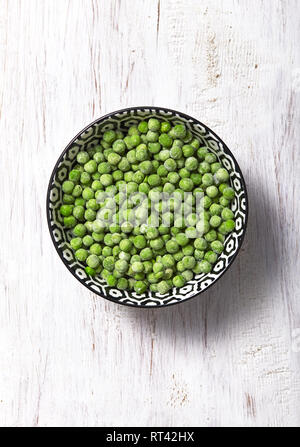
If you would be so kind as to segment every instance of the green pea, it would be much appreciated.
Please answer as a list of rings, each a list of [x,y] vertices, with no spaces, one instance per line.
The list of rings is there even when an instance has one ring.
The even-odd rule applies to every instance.
[[[136,157],[137,161],[143,161],[147,160],[149,156],[148,154],[148,150],[146,144],[140,144],[136,149]]]
[[[115,287],[116,286],[118,281],[116,277],[114,275],[110,274],[108,276],[107,274],[106,280],[107,284],[111,287]]]
[[[207,251],[205,254],[204,259],[208,261],[210,264],[214,264],[216,261],[218,257],[217,253],[213,251]]]
[[[142,262],[138,261],[131,263],[131,267],[133,271],[133,272],[138,273],[139,273],[143,272],[144,268],[144,266]]]
[[[231,232],[235,228],[235,224],[234,220],[230,219],[222,223],[218,229],[218,230],[220,233],[225,235]]]
[[[143,262],[144,267],[144,271],[146,275],[147,274],[151,272],[152,272],[152,268],[153,264],[150,260],[147,260]]]
[[[171,288],[169,284],[165,280],[160,282],[157,285],[157,289],[159,294],[163,295],[167,293],[170,289]]]
[[[71,228],[75,227],[75,226],[77,222],[75,217],[73,216],[66,216],[68,217],[64,217],[64,226],[67,228]]]
[[[159,137],[159,136],[158,132],[153,131],[149,130],[148,131],[146,135],[147,141],[150,142],[157,142]]]
[[[217,159],[215,155],[216,154],[210,153],[208,153],[205,157],[205,161],[210,164],[215,163]]]
[[[89,156],[87,152],[83,151],[82,151],[78,153],[76,158],[77,162],[81,165],[83,165],[88,162],[89,158]]]
[[[213,163],[211,165],[211,171],[214,175],[222,166],[221,163],[217,162]]]
[[[88,221],[93,222],[95,220],[96,216],[96,211],[95,211],[91,209],[86,209],[85,213],[84,214],[84,218]]]
[[[145,121],[141,121],[138,126],[139,133],[140,132],[144,134],[146,134],[148,131],[148,123]]]
[[[198,139],[196,138],[195,138],[191,141],[190,145],[195,149],[198,149],[200,147],[200,143]]]
[[[74,169],[72,170],[71,170],[68,177],[70,178],[68,179],[74,183],[78,182],[80,180],[81,172],[82,171]]]
[[[136,236],[133,241],[134,245],[137,249],[142,249],[146,247],[147,243],[145,237],[142,235],[138,235],[140,236]]]
[[[202,260],[204,256],[205,252],[204,250],[195,249],[194,254],[194,258],[195,256],[196,261]]]
[[[186,128],[184,124],[176,124],[171,130],[173,136],[174,134],[174,138],[182,139],[186,137],[186,132],[187,134]]]
[[[60,213],[63,217],[67,217],[71,215],[74,207],[72,206],[74,205],[62,205],[60,208]]]
[[[189,171],[190,170],[188,170],[185,168],[181,168],[179,171],[179,173],[180,177],[184,179],[185,178],[190,178],[190,174],[191,175]]]
[[[204,237],[205,238],[207,242],[211,242],[217,239],[217,234],[215,230],[211,230],[207,232]]]
[[[128,130],[128,135],[132,136],[133,135],[139,135],[140,133],[137,126],[136,125],[132,125]]]
[[[179,183],[179,187],[184,191],[189,192],[193,190],[194,185],[192,180],[188,178],[182,178]]]
[[[127,271],[128,267],[128,263],[127,261],[123,259],[118,259],[120,260],[116,261],[115,265],[115,269],[120,272],[123,273]]]
[[[147,289],[147,284],[143,281],[136,281],[136,283],[134,285],[134,289],[136,293],[141,294],[145,293],[145,292]]]
[[[73,229],[73,234],[78,237],[79,237],[83,238],[81,237],[85,236],[87,230],[86,229],[85,225],[83,224],[77,224]]]
[[[85,187],[83,190],[82,195],[83,199],[88,200],[94,198],[94,196],[95,194],[93,189],[89,187]]]
[[[85,226],[87,231],[90,233],[94,232],[93,231],[93,222],[91,221],[86,221],[84,225]]]
[[[125,290],[128,289],[128,280],[125,278],[120,278],[117,282],[117,283],[116,287],[121,290]]]
[[[194,147],[191,145],[183,145],[182,150],[184,157],[188,158],[193,156],[194,154]]]
[[[88,256],[88,251],[84,249],[80,248],[81,249],[76,250],[75,255],[77,259],[81,262],[85,262]]]
[[[197,249],[202,250],[206,250],[208,245],[207,241],[203,238],[202,237],[195,239],[194,243],[194,247]]]
[[[202,219],[198,221],[196,225],[196,228],[199,234],[202,235],[208,232],[210,227],[209,221],[208,223],[207,220],[203,219]]]
[[[111,256],[107,256],[103,261],[103,267],[109,271],[113,271],[114,270],[115,262],[113,257]]]
[[[70,244],[72,249],[75,251],[81,248],[82,244],[82,239],[80,237],[76,237],[76,238],[71,239]]]
[[[182,263],[185,269],[190,270],[192,270],[196,264],[196,261],[194,257],[192,256],[184,256],[182,260]]]
[[[73,181],[67,180],[63,182],[62,187],[62,191],[67,194],[71,194],[73,190],[75,185]]]
[[[161,181],[160,177],[156,174],[151,174],[150,176],[149,174],[148,180],[148,184],[151,186],[156,186],[160,185]]]
[[[87,246],[85,247],[90,247],[94,242],[93,238],[89,235],[87,235],[83,237],[82,242],[83,240],[83,245]]]
[[[204,175],[205,173],[209,173],[211,169],[210,164],[205,161],[204,161],[200,163],[199,166],[198,170],[200,174]]]
[[[119,161],[120,163],[121,157],[118,153],[110,153],[108,156],[108,163],[113,166],[114,166],[118,165]]]
[[[221,214],[223,207],[216,203],[214,203],[210,206],[209,211],[211,215],[211,216],[218,215],[218,216],[221,215]]]
[[[184,286],[186,282],[185,278],[183,278],[185,277],[181,275],[177,275],[175,276],[174,276],[173,280],[173,284],[175,287],[179,287],[179,288]]]
[[[123,155],[125,151],[126,147],[126,146],[125,142],[121,139],[116,139],[118,140],[115,140],[112,147],[114,151],[115,152],[120,155]]]
[[[171,124],[169,122],[165,121],[166,122],[162,122],[160,128],[161,132],[165,133],[169,132],[171,128]]]
[[[224,207],[228,207],[228,206],[230,203],[230,201],[224,197],[220,197],[219,201],[220,205]]]
[[[190,177],[194,184],[195,185],[200,185],[202,182],[202,178],[201,174],[197,173],[191,173]]]
[[[198,167],[198,161],[195,157],[191,156],[193,157],[188,157],[185,162],[185,168],[189,171],[193,171],[197,169]]]
[[[233,188],[229,187],[228,187],[223,190],[223,194],[224,198],[228,200],[232,200],[234,198],[235,194],[235,192]]]
[[[75,206],[73,209],[73,215],[77,220],[82,221],[84,218],[85,209],[84,206]]]
[[[118,165],[118,169],[122,171],[123,172],[125,172],[129,170],[130,168],[130,164],[126,157],[122,157],[122,158]]]
[[[84,166],[84,170],[90,174],[94,174],[97,170],[97,164],[95,160],[89,160]]]
[[[221,168],[217,170],[215,174],[216,178],[220,183],[224,183],[228,181],[229,179],[229,175],[228,171],[224,168]]]
[[[91,180],[91,177],[89,173],[87,172],[82,172],[80,180],[81,184],[84,185],[84,186],[89,184]],[[79,184],[78,186],[80,186]]]
[[[148,129],[152,131],[159,131],[161,125],[159,120],[154,118],[150,118],[148,121]]]
[[[165,159],[164,166],[168,172],[172,172],[176,170],[177,166],[176,161],[171,158],[168,158],[166,161]]]
[[[153,166],[151,162],[152,161],[146,160],[144,161],[143,161],[139,164],[139,168],[142,174],[150,174],[152,171]],[[143,182],[144,178],[144,176],[142,180]]]
[[[177,240],[169,240],[168,242],[167,240],[166,246],[166,250],[170,253],[175,253],[179,250],[179,246],[177,242],[175,241]]]
[[[100,262],[98,255],[92,254],[91,255],[90,254],[86,260],[87,265],[92,268],[95,269],[99,266]]]
[[[90,247],[90,253],[95,255],[100,256],[102,251],[101,247],[99,243],[93,243]],[[94,238],[93,239],[94,241]]]
[[[213,175],[210,173],[205,173],[202,177],[202,184],[207,187],[213,185],[214,181]]]
[[[166,133],[162,133],[159,137],[159,142],[163,147],[170,148],[172,145],[173,141],[171,137],[167,134]]]
[[[103,139],[106,143],[111,144],[115,141],[116,137],[116,134],[114,130],[107,130],[109,131],[105,131],[103,135]]]
[[[221,216],[223,220],[230,220],[234,219],[234,214],[230,208],[225,207],[225,209],[224,207],[221,213]]]
[[[161,238],[157,238],[153,240],[150,240],[150,247],[155,250],[159,250],[163,248],[165,244],[164,243],[163,239]]]
[[[219,227],[222,221],[221,217],[216,215],[213,215],[210,219],[209,224],[210,222],[211,227],[215,228]]]
[[[197,155],[199,160],[204,160],[209,150],[207,147],[200,147],[197,151]]]
[[[224,246],[222,242],[218,240],[215,240],[211,242],[210,246],[212,250],[218,254],[221,254],[224,249]]]
[[[211,196],[210,198],[207,194],[206,196],[203,197],[203,206],[206,210],[207,209],[211,206],[212,202]],[[207,193],[207,190],[206,191]]]

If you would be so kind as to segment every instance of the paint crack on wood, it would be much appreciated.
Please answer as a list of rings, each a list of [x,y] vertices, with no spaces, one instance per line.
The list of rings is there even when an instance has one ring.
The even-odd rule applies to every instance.
[[[158,0],[157,9],[157,18],[156,35],[156,47],[158,44],[159,35],[160,21],[160,0]]]
[[[256,406],[254,397],[248,393],[245,393],[246,401],[247,414],[250,418],[251,417],[255,418],[256,414]]]

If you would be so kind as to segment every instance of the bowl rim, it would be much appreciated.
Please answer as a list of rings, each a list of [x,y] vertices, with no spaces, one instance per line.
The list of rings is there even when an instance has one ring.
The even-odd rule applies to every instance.
[[[93,293],[104,299],[108,300],[116,304],[133,308],[148,309],[156,309],[168,308],[175,305],[183,303],[198,297],[212,286],[219,281],[232,265],[238,254],[242,246],[244,241],[248,223],[249,207],[247,188],[242,171],[235,157],[223,140],[212,130],[208,126],[197,119],[187,114],[167,107],[151,106],[134,106],[120,109],[106,114],[96,119],[87,125],[81,130],[71,139],[62,152],[57,160],[53,169],[48,183],[46,199],[46,211],[48,228],[54,246],[60,258],[69,271],[74,277],[78,281],[85,287]],[[162,305],[151,304],[142,306],[140,305],[117,301],[110,297],[102,295],[91,288],[77,277],[67,263],[58,247],[58,245],[54,238],[53,231],[51,230],[50,213],[50,192],[58,166],[73,143],[85,132],[91,127],[100,122],[119,113],[142,110],[144,109],[149,109],[157,112],[164,111],[173,113],[183,117],[188,120],[192,120],[203,127],[208,131],[223,145],[227,152],[232,158],[241,177],[241,181],[245,196],[245,219],[244,230],[240,242],[236,251],[226,268],[222,272],[218,278],[210,284],[202,291],[192,296],[182,300],[168,304]]]

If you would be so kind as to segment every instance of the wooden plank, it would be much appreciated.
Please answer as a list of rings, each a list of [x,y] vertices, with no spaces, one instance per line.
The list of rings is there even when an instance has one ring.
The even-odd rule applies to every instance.
[[[0,426],[98,425],[103,426],[193,426],[279,426],[300,425],[300,392],[299,217],[299,171],[300,31],[298,21],[300,6],[298,0],[188,0],[84,0],[9,0],[0,0],[0,127],[1,143],[0,186],[3,198],[0,219],[3,234],[1,247],[0,312]],[[130,105],[159,105],[171,107],[193,115],[211,127],[225,140],[236,156],[244,173],[249,190],[250,216],[248,232],[242,251],[229,272],[200,298],[168,309],[142,310],[121,307],[105,301],[86,291],[66,270],[57,256],[49,237],[45,213],[46,188],[53,165],[67,142],[86,124],[105,113]]]

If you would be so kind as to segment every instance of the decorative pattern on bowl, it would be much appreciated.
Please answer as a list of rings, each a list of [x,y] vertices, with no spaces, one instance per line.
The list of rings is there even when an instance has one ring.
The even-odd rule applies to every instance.
[[[47,214],[49,230],[55,247],[60,257],[73,275],[85,286],[91,291],[102,297],[121,304],[142,307],[152,307],[172,305],[187,300],[200,294],[218,280],[229,267],[239,251],[245,234],[248,214],[248,204],[246,186],[240,169],[233,155],[223,141],[212,131],[206,126],[197,120],[183,113],[161,107],[132,107],[108,114],[96,120],[80,132],[67,146],[59,158],[55,166],[50,179],[47,195]],[[71,232],[63,227],[63,222],[59,213],[59,209],[62,203],[62,183],[67,179],[68,173],[76,162],[76,157],[78,152],[93,146],[99,142],[102,132],[111,129],[125,129],[149,117],[162,118],[169,121],[174,125],[183,122],[191,132],[195,136],[215,154],[230,174],[230,182],[235,191],[235,198],[232,204],[232,209],[235,215],[236,229],[227,236],[224,244],[225,248],[210,273],[197,275],[183,287],[179,288],[175,287],[166,294],[162,295],[148,291],[144,295],[139,295],[132,291],[124,291],[108,286],[100,276],[93,278],[85,274],[84,265],[76,259],[70,246]]]

